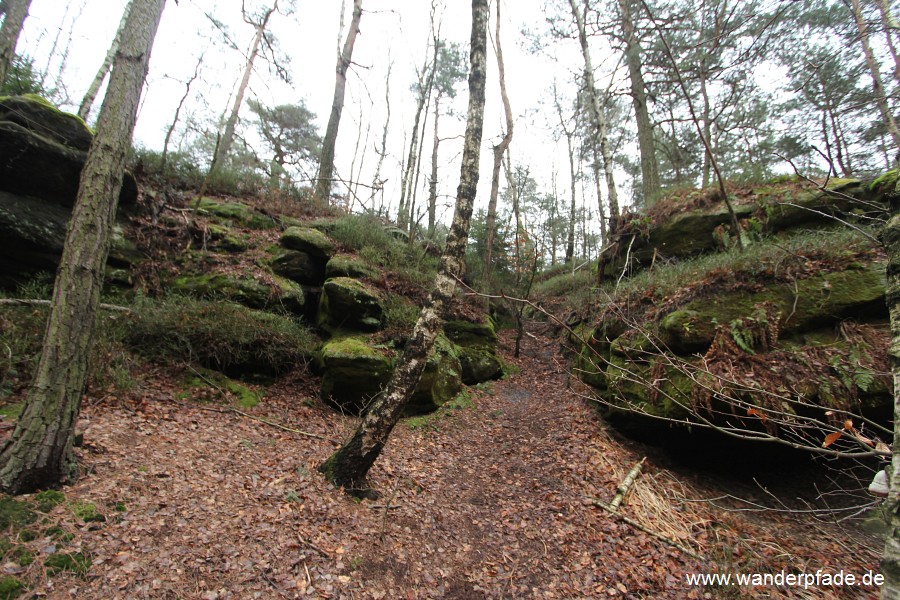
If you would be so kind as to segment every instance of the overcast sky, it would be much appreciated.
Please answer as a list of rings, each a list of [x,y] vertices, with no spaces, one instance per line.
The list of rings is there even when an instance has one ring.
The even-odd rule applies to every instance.
[[[409,88],[415,77],[415,66],[422,63],[429,36],[429,2],[422,0],[363,0],[364,12],[355,50],[338,142],[336,165],[342,177],[349,178],[360,131],[362,145],[368,132],[367,152],[356,157],[354,176],[363,159],[361,181],[370,184],[377,159],[372,149],[379,144],[386,115],[384,96],[388,65],[392,60],[390,136],[382,176],[386,178],[385,201],[395,206],[399,197],[400,161],[412,127],[414,100]],[[208,121],[224,113],[243,68],[243,57],[255,32],[241,20],[240,1],[168,0],[154,48],[150,73],[135,134],[135,143],[159,150],[178,102],[201,54],[205,52],[200,79],[193,87],[189,110],[198,119]],[[545,31],[545,0],[507,0],[503,5],[502,39],[510,98],[517,123],[512,148],[513,161],[529,166],[544,191],[551,191],[552,173],[559,170],[557,187],[563,195],[569,187],[563,144],[554,140],[549,126],[556,118],[551,109],[549,92],[555,77],[570,98],[574,91],[573,75],[583,67],[575,42],[556,43],[546,52],[534,54],[522,30]],[[249,94],[268,106],[304,100],[317,117],[323,133],[332,101],[341,6],[341,0],[298,0],[294,15],[273,15],[270,30],[276,35],[293,81],[290,86],[273,77],[264,61],[259,60]],[[49,65],[50,84],[60,70],[62,52],[69,49],[61,79],[74,110],[101,63],[121,17],[125,0],[36,0],[17,50],[33,56],[39,69]],[[458,115],[441,117],[441,137],[451,138],[441,144],[439,176],[444,221],[449,220],[458,182],[461,148],[467,95],[465,81],[451,109]],[[491,146],[499,140],[502,130],[502,114],[494,53],[489,52],[487,105],[478,206],[485,206],[490,182]],[[468,44],[470,34],[470,2],[449,1],[439,13],[442,39]],[[204,15],[207,11],[224,23],[241,52],[229,48]],[[428,162],[431,135],[430,122],[423,159]],[[347,0],[345,26],[349,25],[352,0]],[[429,165],[424,165],[420,187],[426,184]],[[248,0],[248,6],[264,6],[263,0]],[[241,117],[252,116],[245,105]],[[492,3],[491,35],[494,27]]]

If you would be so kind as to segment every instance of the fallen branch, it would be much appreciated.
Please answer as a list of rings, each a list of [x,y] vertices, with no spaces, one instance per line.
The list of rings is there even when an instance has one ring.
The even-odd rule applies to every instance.
[[[602,508],[610,512],[614,516],[629,525],[677,549],[687,555],[698,560],[705,560],[705,558],[686,547],[676,540],[672,539],[650,529],[638,522],[622,514],[611,508],[611,506],[599,499],[590,498],[591,503],[595,506]]]
[[[633,467],[622,482],[617,488],[613,500],[609,505],[610,510],[613,512],[617,511],[629,489],[639,475],[646,460],[645,456]]]
[[[654,531],[634,520],[618,512],[619,507],[633,484],[641,473],[646,456],[635,464],[616,489],[615,495],[611,503],[607,503],[595,498],[589,498],[590,502],[595,506],[602,508],[629,525],[636,528],[698,560],[704,560],[704,558],[683,545],[676,540]]]
[[[51,300],[31,299],[12,299],[4,298],[0,300],[0,305],[11,305],[34,306],[51,306]],[[99,309],[119,312],[123,312],[129,314],[136,314],[136,312],[129,308],[121,306],[102,303],[99,305]]]
[[[299,542],[304,545],[320,553],[324,558],[329,559],[330,557],[329,553],[323,550],[311,542],[305,539],[302,535],[298,533],[297,536]]]
[[[340,446],[341,442],[332,438],[288,427],[267,419],[249,414],[232,407],[219,408],[213,407],[208,407],[182,402],[172,398],[167,398],[168,401],[181,406],[203,410],[222,414],[233,413],[284,431],[307,437],[326,441],[336,446]]]

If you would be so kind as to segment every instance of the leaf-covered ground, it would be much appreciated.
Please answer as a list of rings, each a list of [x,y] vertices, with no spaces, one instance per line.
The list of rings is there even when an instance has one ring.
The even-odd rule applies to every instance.
[[[687,500],[718,495],[715,486],[680,479],[649,460],[621,509],[630,519],[704,558],[699,560],[593,505],[592,499],[608,500],[641,454],[614,439],[589,405],[566,388],[567,375],[550,339],[526,337],[523,358],[513,360],[521,372],[475,391],[455,409],[399,426],[370,478],[384,496],[380,500],[356,502],[329,486],[315,470],[335,447],[328,439],[343,439],[352,429],[355,420],[336,416],[290,382],[269,389],[265,400],[247,413],[326,439],[287,431],[212,404],[201,405],[176,401],[177,386],[162,374],[141,386],[135,401],[88,404],[84,412],[90,423],[79,455],[87,473],[65,492],[67,500],[93,503],[107,520],[83,522],[60,504],[50,512],[74,535],[65,548],[91,556],[88,573],[47,575],[39,560],[21,574],[32,592],[48,598],[702,598],[773,597],[819,598],[872,597],[872,588],[758,589],[746,590],[688,587],[684,575],[697,572],[844,569],[858,573],[877,568],[877,545],[791,514],[749,517]]]

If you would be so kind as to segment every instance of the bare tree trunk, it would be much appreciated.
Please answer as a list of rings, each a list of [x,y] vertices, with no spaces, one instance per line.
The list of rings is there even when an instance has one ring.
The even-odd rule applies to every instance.
[[[607,185],[611,216],[614,218],[619,216],[618,196],[615,183],[612,160],[612,155],[608,147],[606,119],[603,112],[595,83],[592,63],[583,14],[579,11],[575,0],[568,0],[578,29],[579,40],[585,65],[584,73],[586,90],[589,97],[589,106],[596,130],[596,141],[599,145],[604,164],[605,177]]]
[[[891,136],[895,146],[900,146],[900,131],[888,104],[884,85],[881,76],[880,69],[869,40],[868,29],[861,7],[860,0],[850,0],[851,7],[860,37],[860,41],[867,65],[873,81],[873,98],[881,114],[883,121]]]
[[[398,227],[404,230],[408,230],[410,218],[414,218],[411,208],[412,183],[417,167],[419,136],[421,116],[425,110],[426,102],[429,100],[436,72],[437,62],[437,35],[432,31],[432,38],[434,42],[434,55],[433,62],[429,65],[427,54],[418,78],[417,101],[412,138],[405,167],[401,176],[401,196],[398,211],[397,223]],[[432,8],[431,29],[434,30],[434,9]]]
[[[554,101],[561,127],[566,138],[567,144],[567,151],[570,170],[570,190],[571,194],[570,205],[570,216],[564,262],[569,263],[574,260],[574,238],[576,195],[576,173],[574,161],[574,150],[573,145],[574,129],[571,130],[566,127],[566,122],[554,83],[553,92]]]
[[[385,98],[386,118],[382,134],[380,149],[375,151],[379,156],[372,182],[372,194],[370,199],[372,203],[372,212],[376,214],[375,203],[375,197],[377,193],[381,192],[383,198],[383,190],[384,182],[381,178],[381,171],[386,153],[386,144],[391,114],[390,101],[390,81],[393,62],[389,57],[387,74],[386,79]]]
[[[134,0],[129,0],[125,8],[115,35],[102,64],[95,77],[84,96],[77,113],[83,120],[87,120],[92,106],[101,87],[104,80],[110,69],[121,42],[122,35],[128,19],[129,14],[133,6]]]
[[[341,55],[336,68],[336,80],[332,107],[323,142],[315,195],[321,200],[327,201],[330,196],[334,166],[334,157],[339,125],[344,102],[347,72],[351,63],[354,44],[358,33],[362,12],[362,0],[354,0],[353,15]]]
[[[439,92],[435,100],[434,115],[434,122],[433,143],[431,161],[431,174],[429,182],[428,217],[428,222],[427,235],[430,239],[434,233],[436,217],[437,195],[438,157],[438,153],[440,141],[439,134],[439,116],[441,96]]]
[[[661,192],[661,187],[656,157],[653,130],[649,115],[646,90],[643,74],[640,42],[636,34],[634,23],[631,13],[631,0],[618,0],[625,39],[625,58],[629,73],[632,102],[634,107],[637,129],[638,142],[641,160],[642,188],[645,205],[650,206],[657,200]]]
[[[268,22],[271,16],[277,9],[279,0],[275,0],[272,7],[267,10],[259,22],[253,23],[245,17],[245,21],[253,25],[256,29],[240,84],[239,84],[233,104],[217,146],[207,177],[211,177],[220,163],[227,158],[233,144],[235,131],[240,111],[258,53],[263,40]]]
[[[885,580],[881,592],[881,598],[888,600],[900,599],[900,211],[895,199],[892,208],[892,217],[880,236],[888,255],[886,298],[890,315],[892,342],[889,348],[889,354],[894,386],[894,436],[892,448],[893,455],[892,460],[889,495],[887,501],[887,512],[890,516],[891,522],[890,530],[887,536],[881,562],[881,570]]]
[[[506,125],[506,131],[499,144],[493,147],[493,161],[491,187],[486,217],[486,246],[484,258],[482,278],[485,291],[489,291],[489,287],[492,270],[492,252],[495,241],[497,201],[499,190],[499,179],[503,156],[509,147],[513,136],[514,125],[511,107],[505,83],[505,68],[503,60],[500,32],[501,8],[501,0],[497,0],[496,7],[495,42],[495,50],[498,68],[498,75]]]
[[[601,224],[601,247],[605,242],[609,234],[609,224],[607,220],[604,208],[602,196],[602,190],[599,157],[595,147],[593,153],[592,169],[595,181],[598,209],[598,213]],[[646,189],[645,191],[645,200],[646,198]]]
[[[441,327],[443,315],[455,289],[456,278],[462,276],[465,267],[464,256],[479,173],[479,161],[483,127],[486,69],[486,29],[488,17],[487,0],[472,0],[472,34],[471,38],[468,112],[460,179],[454,218],[433,287],[389,383],[385,390],[364,415],[354,435],[318,468],[328,480],[353,495],[371,497],[375,495],[368,485],[366,479],[369,470],[385,445],[391,432],[419,381],[435,339]]]
[[[0,451],[0,488],[9,493],[19,493],[55,486],[77,474],[72,448],[74,431],[85,383],[89,352],[94,335],[105,262],[123,176],[125,157],[130,144],[140,95],[147,72],[150,51],[166,0],[136,0],[124,32],[119,52],[115,60],[107,93],[98,118],[97,129],[84,166],[76,202],[68,228],[62,257],[57,275],[41,356],[26,398],[25,407],[10,438]]]
[[[15,51],[18,39],[25,20],[27,18],[31,0],[7,0],[7,8],[0,31],[0,87],[4,84],[9,70],[15,57]]]
[[[172,135],[178,123],[182,109],[189,95],[192,84],[198,78],[200,69],[204,59],[205,51],[199,57],[193,74],[189,80],[185,83],[185,91],[177,106],[173,120],[166,132],[160,163],[160,169],[163,173],[166,167],[168,148]]]

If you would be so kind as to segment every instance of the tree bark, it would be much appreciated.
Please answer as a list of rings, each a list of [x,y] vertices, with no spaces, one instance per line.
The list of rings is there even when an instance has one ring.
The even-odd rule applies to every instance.
[[[460,179],[454,217],[432,290],[418,319],[411,338],[407,343],[387,388],[366,412],[353,436],[318,468],[329,480],[352,495],[370,497],[374,495],[366,480],[368,472],[380,453],[419,381],[435,339],[440,329],[443,315],[455,289],[457,278],[462,276],[464,268],[464,256],[479,174],[479,161],[483,127],[486,69],[486,28],[488,15],[487,0],[472,0],[472,29],[471,38],[468,112]]]
[[[373,177],[371,199],[372,205],[371,209],[373,214],[380,212],[375,205],[375,197],[380,191],[383,201],[383,190],[384,182],[381,178],[381,171],[386,153],[386,145],[389,128],[391,114],[390,99],[390,81],[393,62],[389,56],[387,74],[386,78],[385,101],[386,117],[382,133],[380,149],[375,151],[378,155],[378,160]]]
[[[897,31],[899,27],[891,11],[889,1],[887,0],[876,0],[880,12],[886,40],[894,64],[893,75],[896,82],[900,84],[900,55],[895,45],[893,32]]]
[[[31,0],[8,0],[6,5],[7,9],[0,30],[0,87],[4,84],[9,70],[15,57],[16,45],[30,6]]]
[[[493,147],[493,161],[491,187],[486,217],[486,247],[484,256],[482,276],[484,291],[489,292],[490,279],[492,270],[492,251],[495,240],[497,200],[499,191],[499,179],[503,156],[509,147],[513,136],[514,125],[511,107],[505,83],[505,68],[503,59],[500,32],[501,8],[501,0],[496,0],[495,50],[498,68],[498,75],[506,125],[506,131],[499,144]]]
[[[860,0],[850,0],[851,7],[860,37],[860,41],[867,65],[873,81],[873,98],[881,114],[883,121],[891,136],[895,146],[900,146],[900,131],[888,104],[884,85],[882,80],[879,66],[871,46],[866,22],[861,7]]]
[[[894,436],[892,450],[892,460],[889,495],[887,501],[887,506],[891,521],[890,530],[886,538],[881,565],[881,570],[885,580],[881,592],[881,598],[893,600],[900,597],[900,198],[894,198],[892,202],[892,217],[880,235],[888,256],[886,300],[890,316],[892,343],[889,349],[889,355],[894,387]]]
[[[347,72],[351,63],[354,44],[358,33],[362,12],[362,0],[354,0],[354,7],[350,25],[341,55],[336,68],[336,80],[332,107],[323,142],[319,170],[317,178],[316,197],[323,201],[328,201],[331,191],[334,167],[334,156],[340,120],[344,102]]]
[[[103,82],[110,69],[121,42],[124,29],[127,23],[128,17],[133,5],[134,0],[130,0],[125,8],[115,35],[108,51],[101,66],[86,93],[78,110],[78,116],[84,120],[87,121],[92,106]]]
[[[107,92],[98,117],[97,130],[84,165],[75,206],[68,226],[64,248],[57,276],[41,355],[33,381],[27,393],[25,406],[11,437],[0,451],[0,488],[9,493],[19,493],[55,486],[77,474],[72,448],[74,429],[85,384],[89,351],[94,335],[105,261],[122,181],[126,154],[131,142],[139,99],[147,71],[150,51],[166,0],[135,0],[112,71]]]
[[[630,0],[618,0],[625,40],[625,59],[629,73],[632,102],[635,114],[642,175],[642,189],[645,205],[651,207],[661,194],[661,187],[655,151],[655,144],[653,130],[649,115],[645,82],[643,76],[640,41],[637,36],[631,12]]]

